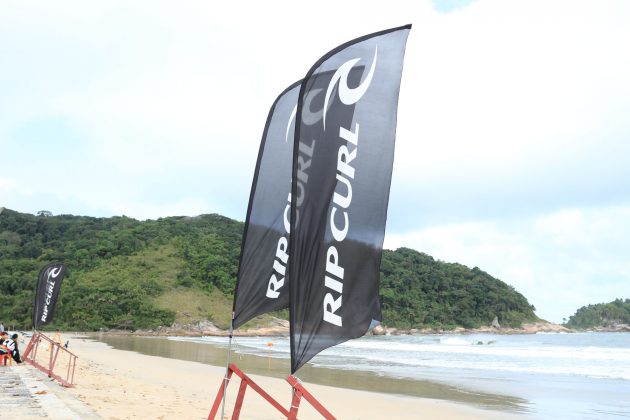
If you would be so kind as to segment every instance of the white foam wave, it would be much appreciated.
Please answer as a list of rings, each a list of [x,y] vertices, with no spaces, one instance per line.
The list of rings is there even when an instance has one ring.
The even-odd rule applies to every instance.
[[[457,337],[450,337],[439,341],[445,345],[449,345],[464,346],[471,345],[471,342],[472,341]]]
[[[428,368],[435,369],[458,369],[474,371],[498,371],[530,374],[573,375],[602,378],[630,380],[630,354],[625,347],[616,347],[553,345],[535,341],[528,344],[515,338],[491,340],[486,337],[472,337],[468,336],[442,337],[383,337],[352,340],[324,351],[315,360],[318,364],[340,368],[347,366],[356,369],[377,370],[384,374],[398,366],[406,366],[410,375]],[[280,358],[289,358],[290,346],[288,338],[249,337],[238,337],[235,351]],[[173,340],[188,341],[226,346],[228,342],[226,337],[172,337]]]

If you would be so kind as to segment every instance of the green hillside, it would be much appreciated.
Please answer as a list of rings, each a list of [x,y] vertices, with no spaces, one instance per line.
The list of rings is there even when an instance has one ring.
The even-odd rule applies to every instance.
[[[125,217],[99,218],[65,215],[45,217],[5,210],[0,215],[0,320],[24,328],[30,327],[37,273],[42,266],[51,261],[64,261],[69,268],[57,306],[53,328],[88,330],[104,328],[139,329],[207,319],[224,328],[228,326],[238,261],[243,223],[218,215],[204,215],[196,217],[172,217],[141,221]],[[525,298],[511,287],[476,268],[471,269],[459,264],[446,264],[409,248],[384,252],[381,268],[381,290],[384,324],[403,328],[424,327],[452,328],[456,326],[473,327],[489,324],[496,315],[502,325],[518,326],[525,321],[535,320],[534,309]],[[266,323],[266,316],[252,323]],[[276,316],[287,316],[285,311]]]
[[[613,327],[620,324],[630,324],[630,299],[616,299],[615,301],[608,303],[593,304],[579,308],[573,316],[571,316],[566,324],[567,327],[580,329],[584,329],[598,327]]]
[[[539,320],[534,313],[535,308],[526,299],[511,286],[493,277],[476,267],[472,269],[460,264],[437,261],[430,256],[410,249],[400,248],[395,251],[384,250],[381,266],[381,282],[380,293],[385,324],[411,327],[430,326],[445,328],[460,326],[467,328],[474,328],[484,325],[489,325],[496,315],[501,326],[519,327],[523,322]]]

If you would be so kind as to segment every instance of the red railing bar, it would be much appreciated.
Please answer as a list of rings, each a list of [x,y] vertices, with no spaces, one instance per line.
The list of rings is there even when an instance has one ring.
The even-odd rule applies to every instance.
[[[285,416],[288,416],[288,411],[279,403],[265,391],[256,383],[239,369],[236,365],[230,363],[230,369],[234,371],[241,378],[246,380],[248,385],[260,395]]]

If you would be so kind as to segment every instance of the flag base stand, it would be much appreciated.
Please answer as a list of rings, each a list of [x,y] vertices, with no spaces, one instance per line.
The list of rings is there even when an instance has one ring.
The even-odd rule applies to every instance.
[[[226,375],[223,380],[210,412],[208,416],[208,420],[213,420],[215,418],[232,374],[241,378],[241,381],[231,420],[238,420],[243,403],[246,389],[249,386],[268,402],[289,420],[296,420],[300,403],[302,398],[309,402],[326,420],[337,420],[315,397],[306,390],[298,379],[291,375],[287,376],[287,381],[291,386],[293,390],[293,396],[290,409],[286,409],[265,391],[248,376],[241,371],[235,364],[229,364]]]

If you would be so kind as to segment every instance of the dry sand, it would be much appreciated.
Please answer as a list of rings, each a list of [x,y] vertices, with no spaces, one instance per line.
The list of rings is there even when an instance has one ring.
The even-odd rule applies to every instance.
[[[103,343],[80,337],[64,334],[63,340],[70,338],[71,349],[79,358],[75,375],[75,387],[68,390],[103,418],[112,419],[206,419],[225,371],[223,368],[195,362],[144,355],[130,351],[116,350]],[[510,414],[483,410],[445,401],[352,390],[305,383],[305,387],[316,397],[339,419],[508,419],[521,417]],[[241,414],[242,419],[282,419],[282,415],[254,392],[248,388]],[[290,407],[291,389],[285,380],[255,375],[250,376],[285,407]],[[238,381],[232,381],[228,389],[225,418],[230,418],[238,387]],[[320,415],[303,400],[299,412],[299,419],[321,419]]]

